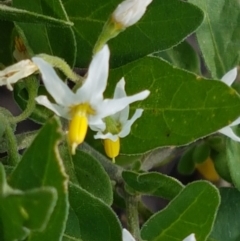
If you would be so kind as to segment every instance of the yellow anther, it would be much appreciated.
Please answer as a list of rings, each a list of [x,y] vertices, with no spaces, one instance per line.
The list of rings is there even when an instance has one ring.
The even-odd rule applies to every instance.
[[[113,159],[119,155],[120,147],[120,140],[119,138],[115,141],[113,141],[109,139],[104,139],[104,146],[105,152],[108,157]]]
[[[80,104],[80,105],[73,107],[71,111],[72,117],[72,118],[69,125],[69,130],[68,135],[69,141],[72,149],[72,153],[74,156],[77,146],[80,144],[84,141],[87,131],[88,127],[88,121],[87,116],[89,105],[85,104]]]
[[[196,165],[197,170],[201,173],[202,176],[208,180],[213,182],[217,182],[219,179],[220,178],[218,174],[215,169],[212,159],[209,156],[203,163],[199,164]]]

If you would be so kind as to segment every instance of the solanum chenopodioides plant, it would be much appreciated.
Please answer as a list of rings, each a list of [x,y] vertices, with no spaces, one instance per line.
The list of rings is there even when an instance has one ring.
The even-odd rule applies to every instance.
[[[54,202],[48,204],[48,217],[53,217],[48,225],[39,225],[37,231],[41,232],[40,240],[71,239],[98,241],[141,240],[141,236],[148,240],[168,240],[171,236],[175,240],[206,240],[211,231],[218,207],[220,197],[216,188],[207,182],[199,182],[184,186],[178,180],[159,173],[142,173],[140,160],[145,158],[141,155],[158,147],[186,145],[219,130],[223,133],[233,125],[239,116],[239,96],[233,89],[218,80],[209,80],[175,67],[159,58],[146,55],[160,51],[178,44],[198,27],[203,19],[203,11],[185,1],[170,0],[166,3],[158,0],[127,0],[119,4],[117,0],[107,2],[92,0],[83,3],[76,0],[51,2],[47,1],[26,3],[20,0],[13,0],[13,6],[28,11],[28,17],[34,15],[33,9],[47,21],[51,21],[44,15],[51,15],[62,28],[47,25],[35,26],[31,22],[23,23],[14,18],[15,24],[31,56],[31,60],[20,62],[0,72],[1,84],[20,89],[17,93],[20,101],[34,101],[51,110],[55,114],[69,121],[69,125],[62,134],[66,136],[70,144],[69,153],[67,142],[58,136],[61,127],[55,118],[49,121],[30,147],[13,173],[10,183],[17,190],[29,188],[43,188],[49,184]],[[153,216],[141,206],[140,197],[145,194],[159,196],[170,200],[169,205],[162,211]],[[104,147],[108,157],[118,160],[119,153],[127,163],[127,157],[121,154],[139,155],[134,167],[128,167],[140,172],[127,171],[113,163],[100,153]],[[134,236],[123,230],[109,205],[114,202],[127,210],[128,228]],[[17,151],[11,156],[11,150],[17,150],[18,144],[12,145],[10,141],[14,140],[12,123],[15,118],[0,115],[0,120],[5,120],[6,133],[9,146],[9,156],[20,158]],[[42,79],[43,85],[36,96],[29,95],[31,88],[24,88],[27,76],[32,74],[34,81],[37,73]],[[86,75],[82,77],[56,64],[56,56],[38,55],[43,52],[49,55],[58,55],[70,64],[80,68]],[[74,88],[70,88],[59,73],[52,68],[58,67],[70,79],[77,83]],[[32,232],[28,239],[34,239],[38,234],[27,223],[27,232]],[[69,202],[71,207],[69,215],[69,224],[64,232]],[[140,233],[139,227],[138,212],[145,223]],[[30,111],[40,114],[42,109],[38,106]],[[88,126],[92,130],[85,139]],[[65,166],[71,181],[66,179]],[[120,198],[113,201],[113,193]],[[176,159],[177,155],[173,155],[169,160]],[[56,148],[59,142],[60,155]],[[22,210],[24,221],[27,216]],[[57,200],[59,194],[64,198]],[[79,164],[73,167],[72,162]],[[90,62],[90,54],[94,53]],[[60,154],[64,162],[64,166],[61,161]],[[78,146],[83,150],[79,153]],[[20,206],[20,211],[25,205]]]

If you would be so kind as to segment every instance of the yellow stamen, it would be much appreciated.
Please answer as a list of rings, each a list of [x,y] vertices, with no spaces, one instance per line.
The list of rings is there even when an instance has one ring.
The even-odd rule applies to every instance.
[[[87,132],[88,126],[88,120],[87,115],[94,112],[88,104],[79,104],[81,105],[74,106],[71,110],[71,111],[72,118],[69,125],[69,129],[68,136],[69,140],[72,150],[71,150],[73,155],[75,154],[77,146],[83,142],[85,138]]]
[[[203,163],[199,164],[196,165],[197,170],[201,173],[202,176],[208,180],[213,182],[217,182],[219,179],[220,178],[218,174],[215,169],[212,159],[209,156]]]
[[[116,156],[117,157],[119,155],[120,147],[120,140],[119,138],[115,141],[113,141],[109,139],[104,139],[104,147],[106,154],[108,157],[113,159],[114,161]]]

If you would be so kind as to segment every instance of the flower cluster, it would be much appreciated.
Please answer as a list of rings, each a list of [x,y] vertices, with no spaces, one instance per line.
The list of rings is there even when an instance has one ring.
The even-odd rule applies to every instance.
[[[119,153],[120,145],[119,140],[116,142],[118,136],[123,137],[129,134],[131,125],[137,118],[141,116],[143,110],[138,109],[132,119],[128,121],[129,104],[147,98],[150,92],[146,90],[132,96],[126,96],[124,88],[124,79],[120,80],[116,87],[113,99],[104,99],[103,94],[107,84],[110,52],[108,47],[106,44],[93,58],[88,70],[87,76],[82,86],[74,93],[58,76],[51,65],[50,65],[41,58],[37,57],[32,58],[34,64],[38,67],[40,72],[41,72],[43,81],[47,90],[54,99],[56,103],[51,103],[46,96],[39,96],[35,99],[39,104],[43,105],[54,112],[58,115],[69,120],[70,120],[68,135],[69,140],[72,150],[72,154],[74,154],[77,146],[83,142],[87,132],[88,126],[93,130],[98,132],[95,138],[105,139],[105,146],[106,154],[111,158],[116,157]],[[108,120],[112,120],[116,122],[116,125],[109,124]],[[115,150],[113,156],[112,154],[111,149]]]

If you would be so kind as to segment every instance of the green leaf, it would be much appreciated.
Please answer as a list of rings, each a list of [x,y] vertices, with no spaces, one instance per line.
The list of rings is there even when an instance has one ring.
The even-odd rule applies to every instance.
[[[189,2],[195,4],[202,9],[205,13],[205,19],[202,25],[197,31],[197,39],[207,66],[213,78],[220,78],[228,71],[234,67],[239,63],[240,51],[239,44],[240,28],[239,30],[240,20],[240,5],[239,1],[229,0],[220,0],[216,1],[204,0],[189,0]]]
[[[240,240],[240,225],[239,221],[240,211],[239,205],[240,199],[240,192],[233,188],[222,188],[220,189],[221,199],[221,204],[219,208],[215,223],[212,232],[210,236],[209,241],[235,241]]]
[[[179,69],[156,57],[146,57],[117,69],[110,71],[109,87],[105,95],[111,97],[116,84],[124,75],[126,82],[126,91],[127,95],[135,94],[143,90],[147,89],[151,92],[149,96],[146,100],[132,104],[130,107],[131,110],[130,117],[137,108],[144,108],[143,115],[134,124],[131,129],[131,133],[125,138],[121,139],[121,154],[136,154],[143,153],[156,148],[156,147],[185,145],[205,136],[217,131],[236,119],[240,114],[240,99],[237,92],[220,81],[210,80]],[[101,142],[89,138],[88,141],[92,143],[97,149],[103,149]]]
[[[57,118],[51,118],[41,130],[29,148],[25,152],[20,163],[18,165],[10,177],[10,185],[21,190],[29,190],[35,188],[45,187],[48,186],[53,187],[57,190],[58,198],[56,205],[47,227],[43,232],[32,232],[31,236],[29,240],[39,241],[46,240],[59,240],[63,233],[67,217],[68,208],[67,193],[67,178],[62,161],[58,152],[57,145],[61,137],[60,129],[60,125],[56,119]]]
[[[68,218],[65,231],[63,237],[62,241],[82,241],[80,232],[80,228],[78,218],[75,213],[72,209],[71,206],[69,210]]]
[[[81,187],[96,197],[97,197],[107,204],[110,205],[112,204],[113,198],[112,186],[109,177],[104,169],[99,163],[98,161],[88,154],[82,151],[77,151],[75,155],[73,156],[73,160],[75,168],[76,175],[79,183]]]
[[[210,152],[211,150],[208,144],[204,141],[200,143],[201,144],[196,145],[193,152],[193,156],[192,157],[194,162],[197,163],[202,163],[210,156]]]
[[[122,176],[127,185],[131,187],[133,189],[141,193],[150,195],[157,196],[167,199],[172,199],[180,193],[183,188],[183,185],[177,180],[173,178],[163,174],[155,172],[147,173],[141,173],[143,174],[136,173],[129,171],[123,171]]]
[[[227,153],[227,152],[229,141],[227,141],[227,138],[225,138],[222,144],[221,150],[218,151],[220,152],[212,151],[211,156],[212,161],[213,159],[214,166],[218,174],[224,179],[230,183],[232,183],[232,179],[230,174],[229,165],[229,159],[228,161],[229,156]]]
[[[65,59],[70,66],[74,66],[76,55],[76,47],[75,36],[71,27],[60,28],[55,26],[39,24],[36,28],[36,24],[32,23],[21,23],[15,22],[15,25],[26,46],[28,51],[33,55],[44,53],[57,56]],[[32,1],[30,4],[24,0],[13,0],[13,7],[24,9],[30,11],[34,13],[52,17],[61,20],[65,22],[69,22],[69,20],[61,1],[62,0],[56,0],[50,1],[46,0],[36,1]]]
[[[29,23],[36,23],[49,24],[55,26],[62,27],[68,27],[73,25],[73,23],[69,21],[63,21],[65,20],[58,19],[45,15],[39,14],[29,11],[22,9],[11,7],[4,5],[0,5],[0,17],[2,20],[13,21]]]
[[[188,149],[184,151],[184,152],[180,158],[179,162],[178,163],[178,169],[179,173],[183,174],[184,175],[190,175],[194,172],[195,168],[195,164],[193,160],[193,154],[195,147],[195,145],[191,145],[193,146],[188,147]]]
[[[182,69],[183,69],[196,73],[200,73],[200,61],[199,57],[196,52],[193,48],[187,41],[183,41],[183,42],[176,46],[168,50],[161,52],[153,54],[162,58],[176,66]]]
[[[20,190],[12,189],[8,186],[2,164],[0,166],[0,239],[6,241],[15,240],[19,240],[24,238],[29,234],[30,230],[34,230],[41,231],[45,229],[53,210],[57,200],[57,193],[55,189],[50,187],[46,187],[35,189],[29,191],[23,192]]]
[[[14,25],[11,22],[3,21],[0,20],[0,27],[2,34],[0,34],[0,63],[6,65],[10,65],[12,62],[12,57],[11,40],[11,36]]]
[[[147,55],[150,53],[166,49],[178,43],[195,30],[199,26],[203,19],[203,14],[201,10],[186,2],[175,0],[168,0],[167,3],[162,1],[153,1],[148,7],[146,12],[140,21],[136,25],[132,26],[115,38],[109,42],[112,56],[111,60],[114,67],[122,65]],[[110,15],[119,4],[119,0],[106,1],[102,0],[101,1],[89,0],[87,5],[82,1],[72,0],[70,1],[64,0],[63,3],[70,17],[70,20],[74,22],[74,29],[76,36],[79,53],[77,59],[77,65],[82,67],[84,66],[88,66],[90,57],[92,56],[92,50],[103,27]]]
[[[80,187],[70,183],[69,188],[69,198],[70,204],[78,218],[81,237],[83,241],[122,241],[122,233],[120,225],[115,213],[113,212],[111,208],[99,199],[95,197]]]
[[[220,201],[218,190],[214,186],[207,182],[203,181],[199,181],[190,184],[186,186],[178,196],[173,200],[172,200],[166,208],[152,216],[143,226],[141,231],[141,235],[143,240],[154,241],[182,241],[186,237],[192,233],[194,233],[196,237],[196,240],[200,240],[205,241],[211,231],[215,218],[216,214]]]
[[[238,190],[240,190],[240,144],[237,142],[229,138],[228,140],[227,138],[227,146],[226,153],[228,166],[230,173],[231,178],[233,183]]]

